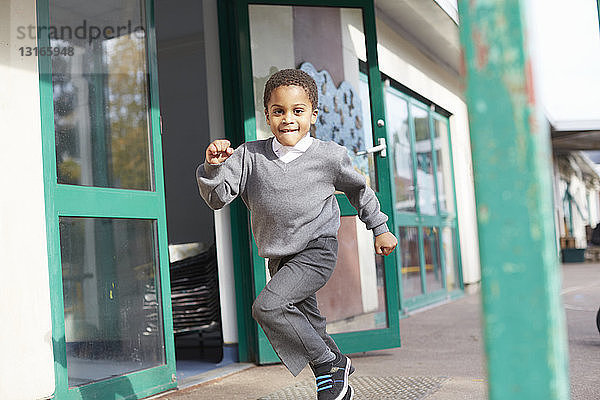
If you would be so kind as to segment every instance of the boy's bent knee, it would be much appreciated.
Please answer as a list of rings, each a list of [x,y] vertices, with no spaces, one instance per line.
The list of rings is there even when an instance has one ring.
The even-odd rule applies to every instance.
[[[252,305],[251,312],[253,318],[257,321],[261,320],[262,318],[262,308],[260,300],[260,296],[254,300],[254,301]]]
[[[252,308],[252,315],[255,320],[259,322],[264,321],[274,308],[268,306],[267,301],[262,294],[257,297],[253,303]]]
[[[276,299],[271,296],[262,293],[254,300],[252,307],[252,315],[255,320],[259,322],[264,322],[269,320],[274,314],[282,311],[282,308],[285,309],[287,305],[285,302],[277,301],[281,299]]]

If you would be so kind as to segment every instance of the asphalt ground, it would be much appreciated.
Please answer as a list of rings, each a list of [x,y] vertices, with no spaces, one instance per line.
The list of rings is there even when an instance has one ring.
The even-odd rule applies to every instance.
[[[600,333],[596,325],[596,318],[600,303],[600,264],[589,264],[564,264],[563,269],[563,303],[565,307],[569,341],[569,359],[572,400],[595,400],[600,399]]]
[[[350,355],[356,370],[349,382],[359,388],[354,400],[373,399],[479,400],[487,398],[487,381],[481,329],[481,304],[479,292],[475,291],[457,300],[418,312],[400,322],[402,348],[360,353]],[[600,264],[564,264],[563,269],[563,288],[562,292],[568,329],[571,396],[573,400],[600,400],[600,334],[596,327],[596,313],[600,305]],[[235,367],[219,375],[219,371],[213,372],[212,379],[201,384],[169,392],[157,397],[163,400],[302,399],[312,399],[307,391],[313,379],[311,371],[307,367],[296,379],[280,364],[265,366],[240,366],[241,371],[237,372]],[[366,394],[369,389],[368,382],[389,386],[389,396]],[[393,386],[405,385],[401,392]]]

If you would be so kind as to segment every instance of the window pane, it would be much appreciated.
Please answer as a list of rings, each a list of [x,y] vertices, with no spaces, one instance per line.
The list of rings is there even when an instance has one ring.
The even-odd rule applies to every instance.
[[[360,72],[360,61],[367,62],[362,10],[349,8],[264,5],[251,4],[248,8],[253,80],[256,132],[258,140],[273,136],[265,121],[263,98],[264,86],[269,76],[278,70],[288,68],[301,68],[315,79],[319,93],[319,112],[317,121],[310,133],[313,137],[326,141],[334,141],[346,148],[356,170],[364,176],[368,184],[376,190],[376,171],[372,156],[355,154],[373,146],[373,133],[371,128],[370,95],[367,77]],[[318,292],[317,296],[322,314],[327,316],[328,332],[334,333],[387,328],[387,318],[383,259],[374,253],[373,236],[355,216],[343,216],[338,236],[339,244],[337,268],[327,285]],[[357,294],[346,301],[340,303],[341,295],[350,292]]]
[[[419,252],[419,242],[418,227],[413,227],[401,226],[398,228],[399,236],[400,252],[402,260],[401,268],[402,276],[403,298],[406,299],[422,294],[420,257]]]
[[[156,223],[151,220],[66,217],[60,217],[60,236],[68,381],[69,386],[76,386],[138,370],[165,364],[165,352],[156,243]]]
[[[66,53],[52,55],[52,72],[57,172],[58,183],[91,186],[152,190],[152,155],[150,133],[149,102],[146,42],[145,12],[142,2],[131,0],[118,3],[109,3],[85,1],[74,8],[72,1],[60,0],[50,0],[50,19],[57,32],[50,32],[50,45],[55,48],[73,49],[72,53]]]
[[[374,251],[373,240],[373,235],[356,216],[343,216],[341,220],[341,224],[338,234],[338,261],[332,276],[325,286],[317,292],[317,298],[321,314],[327,317],[327,333],[336,333],[387,328],[387,323],[384,261],[382,256],[377,256]],[[347,295],[353,293],[352,297]]]
[[[367,75],[360,73],[359,93],[360,93],[363,115],[361,120],[365,122],[362,127],[362,137],[365,149],[373,147],[373,137],[371,123],[372,120],[370,106],[370,92]],[[364,163],[362,169],[363,173],[368,170],[369,177],[366,182],[374,191],[378,192],[379,190],[377,175],[376,156],[373,152],[363,156],[355,156],[354,152],[350,153],[352,159],[354,156],[355,163],[359,161],[365,163],[362,158],[366,157],[368,165],[365,169]],[[356,151],[360,148],[357,146]]]
[[[258,5],[253,4],[248,7],[255,107],[256,135],[258,140],[273,136],[265,121],[263,100],[264,86],[269,76],[278,70],[288,68],[301,68],[315,79],[319,93],[319,116],[311,131],[312,136],[325,141],[334,141],[346,147],[355,168],[363,175],[370,186],[376,190],[374,164],[369,156],[354,154],[373,146],[370,110],[370,97],[365,78],[360,71],[360,61],[366,62],[366,48],[361,9],[329,7]]]
[[[420,214],[437,215],[435,187],[433,172],[433,160],[430,133],[429,124],[429,115],[428,111],[418,107],[411,106],[412,117],[414,122],[416,141],[415,145],[417,162],[417,178]]]
[[[416,207],[414,189],[412,156],[408,120],[408,102],[398,95],[394,89],[388,88],[385,93],[386,115],[390,116],[387,123],[388,129],[388,135],[392,137],[391,150],[393,159],[396,211],[401,212],[416,212]]]
[[[449,146],[448,127],[446,120],[435,120],[435,128],[434,147],[436,152],[437,166],[436,175],[437,173],[438,190],[440,205],[440,211],[454,213],[454,207],[453,188],[451,164],[450,162],[451,158],[451,150]]]
[[[451,290],[460,289],[460,285],[458,265],[459,265],[457,257],[458,254],[457,249],[454,229],[445,226],[442,230],[442,242],[446,273],[446,284],[449,291]]]
[[[426,274],[426,288],[427,292],[434,292],[442,289],[442,275],[439,242],[439,231],[437,227],[422,227],[423,235],[423,240]]]

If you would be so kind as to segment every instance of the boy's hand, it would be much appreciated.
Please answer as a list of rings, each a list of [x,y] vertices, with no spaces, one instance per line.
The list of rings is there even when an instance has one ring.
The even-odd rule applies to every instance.
[[[382,255],[386,256],[390,254],[396,247],[398,242],[396,237],[390,232],[387,232],[382,234],[375,237],[375,250],[378,255]]]
[[[206,151],[205,161],[210,164],[218,164],[223,162],[233,154],[234,150],[230,145],[230,141],[223,139],[213,141],[207,148]]]

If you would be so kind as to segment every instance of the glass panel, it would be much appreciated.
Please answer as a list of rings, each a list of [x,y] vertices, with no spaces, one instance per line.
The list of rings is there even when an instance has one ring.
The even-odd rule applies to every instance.
[[[249,5],[250,36],[257,139],[264,139],[273,136],[265,121],[263,99],[264,86],[269,76],[277,70],[287,68],[301,68],[315,78],[319,92],[319,117],[311,132],[312,136],[325,141],[334,141],[346,147],[355,167],[365,178],[368,184],[376,190],[376,171],[372,157],[355,154],[373,146],[370,107],[370,97],[367,77],[360,73],[359,61],[367,62],[362,10],[348,8],[260,5]],[[328,284],[317,293],[320,308],[328,320],[328,332],[333,333],[387,328],[387,317],[383,259],[375,255],[372,234],[356,216],[343,216],[341,220],[341,227],[338,234],[339,246],[337,267]],[[357,295],[345,296],[344,302],[340,302],[341,295],[351,291]]]
[[[460,287],[457,253],[456,249],[455,230],[445,226],[442,230],[442,242],[446,273],[446,284],[448,290],[452,290],[459,289]]]
[[[414,191],[413,172],[413,168],[409,128],[408,123],[408,103],[399,95],[395,89],[388,87],[385,92],[386,114],[394,117],[388,119],[388,134],[391,138],[391,147],[393,156],[394,176],[395,198],[396,203],[395,206],[397,212],[416,212],[416,207]]]
[[[403,298],[407,299],[422,294],[420,258],[419,251],[419,242],[418,227],[399,226],[398,230],[399,234],[399,248],[402,260],[401,269],[402,276]]]
[[[415,146],[417,162],[417,181],[419,192],[419,206],[421,214],[432,215],[437,215],[435,185],[433,173],[433,166],[432,151],[429,124],[429,115],[428,111],[418,107],[411,106],[411,111],[415,129],[415,135],[416,139]]]
[[[54,116],[58,183],[91,186],[152,190],[152,156],[150,130],[148,80],[144,2],[129,0],[122,2],[79,2],[75,8],[73,2],[64,0],[50,0],[50,19],[57,32],[50,31],[50,45],[55,48],[71,48],[73,52],[52,55],[52,75],[54,99]]]
[[[327,333],[335,333],[387,328],[384,260],[382,256],[377,256],[374,251],[373,240],[373,235],[356,216],[343,216],[341,220],[341,224],[338,234],[338,260],[333,275],[325,286],[317,292],[317,299],[321,313],[327,317]]]
[[[373,136],[371,122],[370,95],[370,91],[368,81],[368,77],[364,73],[360,73],[359,90],[361,100],[363,116],[362,121],[368,122],[363,125],[363,135],[365,146],[365,148],[373,147]],[[369,154],[357,157],[367,157],[369,179],[367,179],[367,183],[373,190],[378,192],[377,168],[376,165],[375,154],[369,152]],[[356,157],[353,152],[350,155],[356,165],[358,161],[362,161],[361,159]],[[364,175],[364,165],[362,170]]]
[[[435,119],[434,148],[436,152],[438,192],[440,205],[440,211],[444,212],[455,213],[454,206],[452,174],[450,159],[451,153],[448,135],[449,134],[447,122],[444,120]]]
[[[60,235],[68,380],[69,386],[76,386],[138,370],[165,364],[165,352],[157,258],[156,227],[154,220],[60,217]]]
[[[442,289],[442,274],[439,241],[439,232],[437,227],[422,227],[423,235],[423,239],[426,274],[426,286],[427,292],[433,292]]]
[[[264,86],[269,76],[278,70],[288,68],[301,68],[315,78],[319,92],[319,117],[311,132],[311,136],[327,141],[332,140],[346,147],[356,169],[364,175],[369,185],[376,190],[374,165],[367,155],[356,156],[357,152],[373,146],[370,116],[370,97],[364,74],[361,81],[359,61],[366,61],[366,48],[363,30],[362,11],[358,9],[327,7],[249,5],[250,35],[257,139],[269,138],[272,134],[265,121],[263,99]]]

